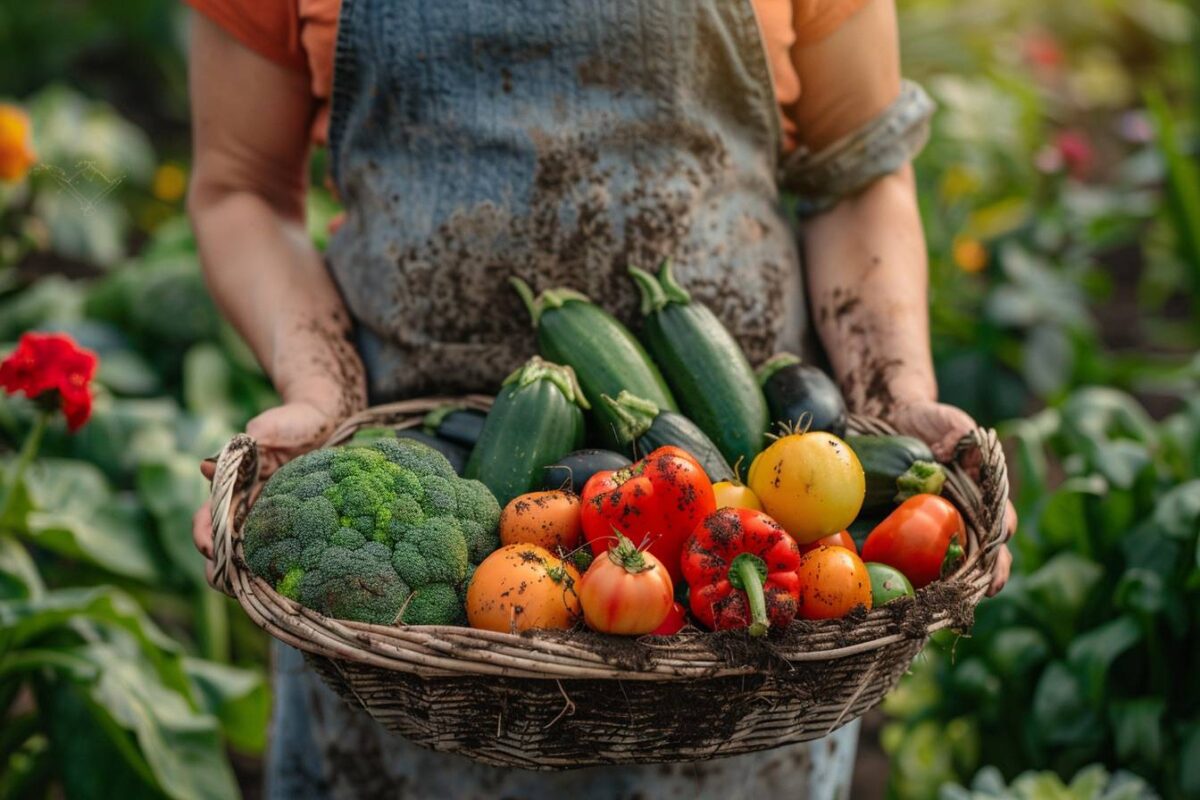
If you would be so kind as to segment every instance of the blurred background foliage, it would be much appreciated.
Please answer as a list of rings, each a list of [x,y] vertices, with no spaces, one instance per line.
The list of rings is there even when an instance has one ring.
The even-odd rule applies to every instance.
[[[887,704],[882,742],[890,760],[889,793],[896,798],[963,797],[1200,797],[1200,623],[1200,173],[1197,167],[1198,0],[1088,0],[1050,5],[1006,0],[900,0],[906,72],[926,86],[942,107],[917,172],[930,252],[935,356],[943,397],[1006,434],[1021,525],[1011,587],[981,606],[972,637],[936,640]],[[206,493],[195,464],[274,399],[271,389],[205,292],[183,206],[188,166],[184,12],[158,0],[49,0],[0,4],[0,100],[19,104],[30,114],[38,163],[23,181],[0,184],[0,353],[26,329],[65,330],[101,356],[94,419],[76,436],[52,429],[18,503],[0,517],[0,797],[92,796],[98,786],[136,796],[227,797],[237,789],[253,795],[268,706],[265,639],[231,602],[208,590],[189,535],[191,513]],[[11,460],[31,420],[28,405],[0,398],[0,460]],[[336,206],[322,187],[321,154],[316,155],[309,230],[322,243]]]

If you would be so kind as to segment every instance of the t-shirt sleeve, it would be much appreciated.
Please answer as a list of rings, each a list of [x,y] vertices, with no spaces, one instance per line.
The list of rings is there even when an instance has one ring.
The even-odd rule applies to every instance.
[[[827,37],[835,31],[866,4],[869,0],[793,0],[793,22],[796,33],[796,41],[798,45],[811,44]]]
[[[300,42],[299,27],[299,8],[296,0],[184,0],[185,4],[211,20],[244,45],[260,55],[287,68],[302,72],[307,70],[307,61]]]

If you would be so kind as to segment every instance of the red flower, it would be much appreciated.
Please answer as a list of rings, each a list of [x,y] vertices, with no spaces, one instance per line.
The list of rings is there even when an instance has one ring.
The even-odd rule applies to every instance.
[[[1078,129],[1067,129],[1058,132],[1055,141],[1055,145],[1066,167],[1073,177],[1080,179],[1085,178],[1090,172],[1095,160],[1095,151],[1091,140],[1087,133]]]
[[[48,407],[60,409],[66,418],[69,430],[76,431],[89,419],[92,403],[90,383],[97,366],[97,358],[91,351],[78,347],[71,337],[64,334],[25,333],[21,338],[16,349],[0,364],[0,388],[11,395],[20,392]]]

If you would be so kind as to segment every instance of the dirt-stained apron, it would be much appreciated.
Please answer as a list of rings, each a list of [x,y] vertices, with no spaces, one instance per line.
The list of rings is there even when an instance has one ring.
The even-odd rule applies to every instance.
[[[538,289],[565,285],[584,292],[628,322],[634,322],[636,293],[626,271],[629,264],[651,267],[670,255],[680,281],[723,320],[756,364],[779,348],[798,348],[805,322],[796,233],[780,207],[776,178],[780,140],[778,110],[751,0],[343,0],[338,37],[330,136],[333,177],[348,212],[327,253],[331,270],[357,323],[373,402],[438,392],[488,391],[536,349],[528,317],[506,280],[516,274]],[[858,725],[850,725],[822,742],[697,764],[588,769],[550,774],[485,767],[458,756],[433,753],[389,734],[326,690],[292,650],[277,649],[277,698],[268,784],[272,798],[565,798],[590,800],[740,797],[829,798],[844,796],[852,768]]]

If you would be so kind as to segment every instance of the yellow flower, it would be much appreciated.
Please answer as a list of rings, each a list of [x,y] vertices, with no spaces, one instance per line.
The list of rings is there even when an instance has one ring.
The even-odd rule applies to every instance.
[[[11,182],[22,180],[36,161],[36,156],[33,150],[30,121],[24,110],[14,105],[0,103],[0,181]]]
[[[973,171],[962,165],[955,164],[949,167],[943,175],[940,185],[940,193],[947,202],[955,202],[978,192],[981,187],[981,182],[979,178]]]
[[[154,196],[164,202],[175,202],[183,196],[187,185],[187,175],[183,168],[177,164],[168,162],[158,167],[154,175],[152,190]]]
[[[952,252],[954,263],[965,272],[972,273],[977,273],[981,271],[987,266],[989,258],[987,250],[979,240],[968,236],[957,236],[953,243]]]

